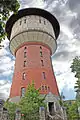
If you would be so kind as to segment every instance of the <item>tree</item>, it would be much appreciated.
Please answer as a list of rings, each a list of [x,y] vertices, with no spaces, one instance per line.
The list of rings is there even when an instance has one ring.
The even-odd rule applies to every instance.
[[[9,113],[9,120],[14,120],[15,116],[16,107],[17,109],[18,105],[17,104],[12,102],[6,101],[4,105],[5,109],[6,107]]]
[[[70,68],[71,68],[72,72],[75,73],[75,76],[76,78],[80,78],[80,58],[79,57],[75,57],[73,60],[73,61]]]
[[[39,93],[39,90],[36,90],[34,86],[34,84],[30,85],[29,85],[27,89],[24,97],[22,97],[20,102],[19,103],[19,107],[21,108],[21,112],[24,116],[24,119],[27,120],[27,119],[30,120],[39,120],[39,110],[40,106],[43,106],[44,108],[45,104],[44,101],[45,97],[41,97]]]
[[[5,30],[5,24],[7,20],[10,15],[10,12],[12,12],[16,13],[18,11],[19,7],[19,2],[16,0],[0,0],[0,42],[5,38],[6,34],[4,28]]]
[[[23,96],[18,104],[7,101],[6,101],[4,106],[8,109],[9,113],[10,120],[14,120],[15,114],[16,109],[19,108],[21,110],[22,118],[25,120],[39,120],[39,108],[42,107],[46,107],[45,102],[44,104],[45,97],[43,97],[39,94],[39,90],[36,90],[33,83],[31,85],[30,84],[26,90],[26,94],[25,92],[24,98]]]
[[[78,120],[79,116],[78,115],[78,109],[76,101],[75,103],[68,103],[65,105],[67,109],[67,114],[68,120]]]
[[[72,64],[71,65],[71,69],[74,74],[75,72],[75,76],[77,79],[75,87],[76,92],[79,93],[80,91],[80,58],[79,57],[75,57],[73,60]]]
[[[76,103],[71,107],[71,109],[70,109],[71,110],[71,109],[74,109],[75,110],[76,109],[77,113],[75,114],[74,112],[76,111],[73,111],[73,114],[75,114],[76,117],[76,114],[78,115],[78,108],[80,106],[80,57],[76,57],[73,60],[72,64],[71,64],[71,69],[73,73],[75,73],[75,77],[77,78],[77,80],[74,87],[76,92],[78,93],[76,94]],[[78,116],[78,117],[80,117]],[[69,111],[70,112],[70,111]]]

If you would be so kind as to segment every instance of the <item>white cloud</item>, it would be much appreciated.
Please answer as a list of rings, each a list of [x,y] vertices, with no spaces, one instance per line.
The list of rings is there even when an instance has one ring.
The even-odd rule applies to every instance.
[[[57,61],[53,59],[52,63],[53,65],[54,70],[56,78],[60,93],[63,91],[64,93],[63,89],[63,88],[68,90],[72,89],[74,92],[74,89],[75,83],[77,79],[73,76],[75,76],[75,74],[71,72],[70,66],[72,61]],[[63,87],[67,86],[66,87],[66,88]],[[66,97],[66,93],[63,94],[65,94]],[[66,99],[68,99],[67,97]],[[75,93],[74,94],[75,96]]]
[[[45,8],[44,7],[45,5],[43,0],[19,0],[21,4],[21,5],[20,9],[31,7]]]
[[[5,100],[9,97],[11,84],[9,81],[4,80],[0,80],[0,99],[4,99]]]
[[[5,45],[4,46],[0,51],[0,75],[1,73],[0,77],[3,76],[7,76],[12,74],[13,73],[14,63],[15,63],[14,60],[11,59],[10,54],[10,53],[7,49],[9,45],[9,41],[7,39],[3,41],[2,41],[1,45]]]
[[[73,37],[73,35],[70,28],[65,25],[62,24],[61,27],[61,31],[69,37],[69,39],[72,39]]]
[[[9,44],[9,40],[7,38],[1,42],[1,45],[4,45],[4,48],[8,47]]]

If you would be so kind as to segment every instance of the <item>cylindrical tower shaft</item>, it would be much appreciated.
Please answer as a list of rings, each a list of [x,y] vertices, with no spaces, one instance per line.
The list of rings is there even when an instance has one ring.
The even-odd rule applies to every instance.
[[[42,45],[43,44],[31,43],[33,44],[29,43],[31,44],[24,45],[18,49],[16,53],[15,70],[13,80],[10,96],[10,97],[21,96],[22,92],[21,91],[22,88],[26,88],[30,82],[31,84],[33,80],[35,84],[35,87],[38,89],[40,89],[40,93],[43,94],[49,94],[47,93],[51,92],[56,95],[58,96],[58,90],[54,74],[52,70],[52,66],[51,61],[50,51],[47,47]]]

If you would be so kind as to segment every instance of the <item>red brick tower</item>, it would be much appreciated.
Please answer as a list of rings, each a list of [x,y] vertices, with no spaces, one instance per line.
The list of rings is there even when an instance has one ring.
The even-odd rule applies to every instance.
[[[40,93],[43,94],[47,94],[50,92],[56,96],[59,96],[58,88],[57,85],[53,70],[51,58],[51,55],[55,52],[56,48],[56,40],[59,34],[60,28],[59,29],[59,24],[55,17],[53,15],[46,11],[41,9],[35,8],[28,8],[26,9],[20,10],[17,14],[13,14],[9,19],[6,25],[6,30],[8,37],[8,38],[10,41],[10,50],[13,55],[15,55],[16,59],[15,63],[15,67],[12,84],[10,93],[10,97],[12,101],[18,101],[20,98],[20,96],[24,96],[24,94],[25,90],[29,83],[31,83],[33,80],[37,89],[40,88]]]

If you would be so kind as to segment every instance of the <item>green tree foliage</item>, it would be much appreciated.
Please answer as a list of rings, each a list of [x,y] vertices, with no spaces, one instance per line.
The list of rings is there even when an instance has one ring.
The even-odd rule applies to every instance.
[[[79,57],[75,57],[73,60],[71,67],[72,72],[75,73],[75,76],[77,79],[75,86],[75,89],[77,93],[80,92],[80,58]]]
[[[80,58],[79,57],[75,57],[73,60],[71,67],[73,73],[74,72],[75,73],[75,77],[78,78],[80,78]]]
[[[68,103],[64,103],[64,105],[67,109],[66,108],[67,116],[68,120],[79,120],[78,109],[77,102],[75,101],[74,103],[70,102]]]
[[[5,33],[5,29],[4,31],[6,21],[10,15],[10,12],[12,12],[16,13],[17,12],[19,8],[19,4],[17,0],[0,0],[0,41],[1,43],[2,39],[4,39],[6,34]]]
[[[36,90],[34,86],[34,84],[30,85],[29,85],[26,91],[25,96],[21,98],[20,102],[17,104],[7,101],[5,102],[5,106],[8,110],[9,112],[10,120],[14,120],[14,119],[16,108],[19,108],[21,111],[22,116],[23,114],[22,119],[27,120],[39,120],[39,108],[42,107],[46,107],[44,101],[45,97],[41,97],[40,93],[39,95],[39,90]]]
[[[5,107],[5,109],[6,107],[9,113],[9,120],[14,120],[15,116],[16,107],[17,109],[18,105],[17,104],[7,101],[6,101],[4,105]]]
[[[45,106],[45,103],[43,102],[45,98],[46,97],[41,97],[39,93],[39,90],[36,90],[34,86],[34,84],[30,85],[29,85],[26,92],[24,97],[23,97],[19,103],[19,107],[21,108],[21,113],[24,114],[24,119],[27,120],[27,119],[30,120],[39,120],[39,110],[40,106]]]

